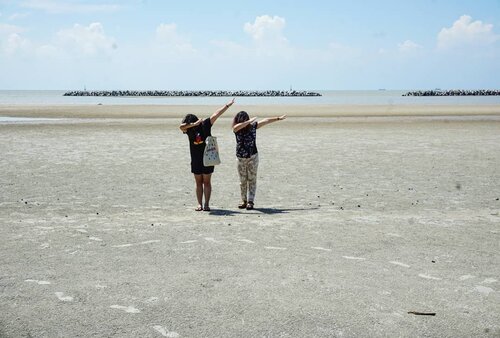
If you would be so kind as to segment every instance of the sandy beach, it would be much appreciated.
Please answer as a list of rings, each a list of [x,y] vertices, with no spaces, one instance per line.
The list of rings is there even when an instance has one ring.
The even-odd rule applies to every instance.
[[[0,116],[58,118],[62,120],[19,123],[0,123],[0,303],[0,337],[458,337],[500,337],[500,106],[234,106],[212,129],[220,144],[222,164],[214,170],[211,212],[195,212],[194,181],[190,172],[188,140],[178,129],[181,117],[190,112],[207,118],[216,106],[0,106]],[[230,118],[241,109],[261,117],[287,113],[288,120],[259,129],[257,138],[260,160],[255,211],[238,210],[239,188]]]
[[[266,117],[285,113],[291,117],[333,117],[412,116],[500,116],[500,105],[391,105],[303,105],[296,104],[292,105],[237,105],[234,109],[243,110],[260,117]],[[44,106],[16,105],[0,105],[0,116],[32,117],[67,118],[114,118],[118,119],[129,118],[182,118],[188,113],[204,116],[216,110],[220,106],[200,105],[48,105]]]

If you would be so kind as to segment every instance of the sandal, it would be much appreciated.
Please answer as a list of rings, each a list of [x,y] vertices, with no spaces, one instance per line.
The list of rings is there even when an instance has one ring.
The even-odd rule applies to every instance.
[[[197,211],[201,211],[204,209],[200,206],[199,206],[194,210]]]
[[[245,209],[247,206],[247,202],[245,201],[240,204],[238,206],[239,209]]]
[[[203,211],[211,211],[210,207],[209,206],[205,206],[203,209]]]
[[[250,201],[247,203],[246,209],[248,210],[252,210],[254,207],[254,203]]]

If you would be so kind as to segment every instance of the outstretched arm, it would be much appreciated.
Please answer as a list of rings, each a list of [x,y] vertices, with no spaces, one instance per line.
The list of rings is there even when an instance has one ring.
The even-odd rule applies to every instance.
[[[202,119],[198,119],[196,122],[192,123],[183,123],[179,126],[180,130],[184,133],[189,129],[193,127],[197,126],[201,124],[203,120]]]
[[[218,109],[210,118],[211,125],[213,125],[215,123],[219,116],[221,116],[230,106],[234,104],[235,99],[234,98],[230,101],[224,106]]]
[[[281,115],[283,116],[276,117],[266,118],[262,120],[258,121],[257,125],[257,129],[266,125],[274,122],[279,121],[286,119],[286,115]]]
[[[233,126],[233,132],[235,133],[244,128],[255,121],[257,117],[254,117],[249,120],[244,122],[239,123]]]

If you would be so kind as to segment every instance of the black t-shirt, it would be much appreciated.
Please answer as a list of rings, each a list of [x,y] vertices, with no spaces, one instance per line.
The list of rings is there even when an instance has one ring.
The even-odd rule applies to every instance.
[[[240,158],[249,158],[258,152],[256,144],[256,136],[257,122],[253,122],[250,126],[248,130],[243,129],[235,133],[236,139],[236,156]]]
[[[209,117],[208,118],[203,120],[203,121],[199,126],[193,127],[187,130],[187,134],[189,139],[191,159],[192,162],[198,161],[203,162],[203,155],[206,143],[205,142],[206,138],[211,135],[211,129],[212,125]]]

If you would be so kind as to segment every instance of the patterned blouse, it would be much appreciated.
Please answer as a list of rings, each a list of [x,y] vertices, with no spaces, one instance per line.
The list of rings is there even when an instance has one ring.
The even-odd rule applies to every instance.
[[[253,155],[257,153],[256,138],[257,122],[253,122],[248,130],[245,128],[235,133],[236,139],[236,156],[239,158],[249,158]]]

